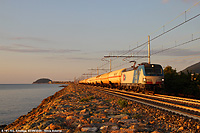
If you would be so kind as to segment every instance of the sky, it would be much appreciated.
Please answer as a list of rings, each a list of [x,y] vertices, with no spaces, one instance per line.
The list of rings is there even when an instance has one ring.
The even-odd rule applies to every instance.
[[[134,58],[128,59],[118,58],[104,58],[105,55],[134,55],[147,56],[147,45],[141,45],[147,41],[149,35],[151,39],[186,21],[200,13],[200,7],[199,0],[156,0],[152,1],[148,0],[58,0],[0,0],[0,63],[0,84],[28,84],[40,78],[47,78],[58,81],[74,80],[74,78],[84,78],[83,73],[88,74],[96,74],[95,70],[88,69],[109,69],[109,60],[111,59],[112,71],[133,65],[127,62],[134,59],[138,64],[142,62],[147,62],[148,58]],[[200,61],[200,43],[199,39],[185,44],[183,43],[200,37],[200,16],[199,16],[171,31],[151,41],[151,63],[161,64],[163,68],[169,65],[178,71],[183,70],[184,68]],[[100,73],[107,72],[102,70]],[[168,50],[165,49],[172,48]]]

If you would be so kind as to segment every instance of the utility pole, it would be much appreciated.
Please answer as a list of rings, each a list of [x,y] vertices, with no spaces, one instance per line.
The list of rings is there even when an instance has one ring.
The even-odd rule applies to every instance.
[[[106,57],[104,56],[105,57],[101,59],[102,61],[106,61],[110,63],[110,67],[109,65],[110,68],[109,69],[111,73],[111,60],[112,59],[108,60],[103,59],[106,58],[113,57],[109,55],[109,56]]]
[[[110,60],[110,73],[111,71],[111,58]]]
[[[150,36],[148,36],[148,64],[150,64]]]
[[[93,76],[92,72],[91,74],[87,74],[86,75],[85,73],[81,75],[87,76],[87,80],[88,79],[90,75],[92,77]]]

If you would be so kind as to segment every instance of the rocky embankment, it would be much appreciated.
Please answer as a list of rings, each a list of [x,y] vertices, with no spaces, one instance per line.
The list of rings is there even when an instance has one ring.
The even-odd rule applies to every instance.
[[[65,132],[104,132],[102,133],[111,132],[115,133],[128,132],[155,132],[153,133],[162,132],[200,132],[200,121],[181,116],[168,112],[154,108],[131,101],[121,99],[117,97],[106,94],[102,92],[98,91],[98,87],[87,86],[83,85],[69,84],[69,86],[63,89],[51,96],[43,100],[41,104],[36,108],[32,109],[28,114],[20,117],[14,122],[4,128],[10,130],[30,130],[53,131],[53,130]]]

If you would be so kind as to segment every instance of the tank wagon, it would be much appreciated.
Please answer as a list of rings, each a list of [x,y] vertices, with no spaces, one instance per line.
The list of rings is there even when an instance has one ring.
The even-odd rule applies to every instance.
[[[102,86],[113,87],[111,88],[116,87],[120,89],[132,90],[138,92],[140,91],[141,92],[149,91],[156,92],[162,89],[164,84],[164,74],[162,66],[158,64],[154,64],[142,63],[143,64],[139,64],[137,67],[133,66],[130,68],[125,68],[107,73],[94,77],[84,80],[79,81],[79,83],[88,84],[98,85]]]

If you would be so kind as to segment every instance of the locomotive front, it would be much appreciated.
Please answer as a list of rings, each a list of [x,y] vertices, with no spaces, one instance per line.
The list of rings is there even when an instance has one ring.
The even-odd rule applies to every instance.
[[[141,83],[143,87],[147,89],[148,90],[153,90],[154,92],[159,91],[162,87],[163,89],[164,83],[164,74],[162,66],[158,64],[145,64],[141,66],[141,67],[142,68],[138,67],[139,73],[143,70],[143,74],[140,74],[139,81],[139,83]]]

